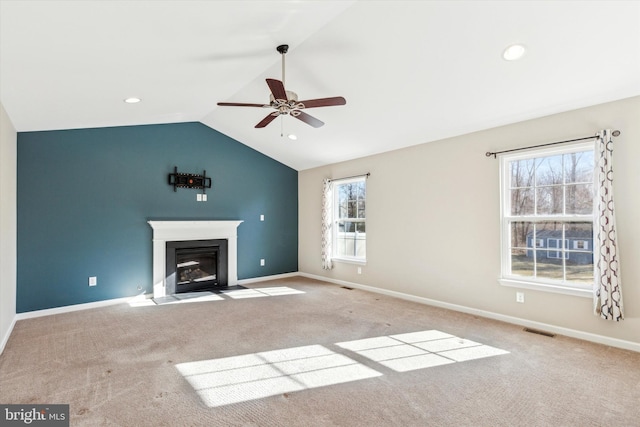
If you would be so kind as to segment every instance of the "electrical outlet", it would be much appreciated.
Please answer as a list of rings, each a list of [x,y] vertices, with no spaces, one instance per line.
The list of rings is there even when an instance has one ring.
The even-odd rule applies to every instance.
[[[207,200],[207,194],[202,194],[202,201],[206,202]]]
[[[260,216],[260,221],[264,221],[264,216],[262,213]]]
[[[95,276],[91,276],[90,278],[89,276],[88,285],[91,286],[97,286],[97,277]]]
[[[260,259],[260,266],[265,266],[265,259]]]
[[[525,299],[524,292],[516,292],[516,302],[519,303],[524,303],[525,301]]]
[[[358,275],[362,274],[362,270],[361,267],[357,267],[357,274],[360,274]]]
[[[200,193],[199,192],[196,196],[196,200],[198,201],[202,201],[202,196],[204,196]]]

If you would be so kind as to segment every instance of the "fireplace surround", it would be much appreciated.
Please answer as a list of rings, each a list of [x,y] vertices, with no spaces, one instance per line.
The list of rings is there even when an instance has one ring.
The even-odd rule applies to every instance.
[[[147,221],[153,230],[153,298],[163,297],[175,293],[175,287],[168,287],[166,259],[168,242],[183,242],[194,241],[194,246],[199,246],[195,241],[214,240],[226,240],[227,252],[227,286],[237,286],[237,227],[244,221],[238,220],[215,221],[211,220],[195,220],[193,221]]]

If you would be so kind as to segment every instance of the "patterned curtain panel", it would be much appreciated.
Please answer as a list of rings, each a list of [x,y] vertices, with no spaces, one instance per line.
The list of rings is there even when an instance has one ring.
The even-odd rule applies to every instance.
[[[613,144],[611,130],[603,130],[598,133],[598,139],[596,143],[596,154],[598,162],[596,166],[596,226],[596,241],[594,253],[597,273],[594,284],[594,313],[607,320],[620,321],[624,319],[620,274],[620,268],[614,212],[613,187],[613,173],[612,160]]]
[[[332,224],[333,186],[331,180],[325,178],[323,182],[322,209],[321,217],[322,223],[321,229],[322,235],[321,247],[322,267],[323,269],[328,270],[332,269]]]

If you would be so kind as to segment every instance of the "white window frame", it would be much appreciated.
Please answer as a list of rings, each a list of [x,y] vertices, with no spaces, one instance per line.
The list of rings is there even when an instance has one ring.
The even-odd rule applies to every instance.
[[[338,256],[337,246],[339,241],[338,236],[340,232],[339,229],[339,223],[341,219],[339,216],[339,195],[338,186],[348,184],[359,182],[363,182],[365,185],[365,213],[366,211],[367,192],[366,187],[367,180],[365,176],[351,178],[332,180],[333,190],[333,204],[332,231],[333,229],[332,242],[333,246],[332,251],[333,256],[331,260],[336,261],[362,265],[366,265],[367,260],[366,257],[366,232],[360,233],[356,231],[354,233],[357,240],[357,235],[362,235],[364,237],[365,245],[365,256]],[[358,222],[366,224],[366,212],[365,214],[365,218],[361,219],[357,218],[350,218],[348,222]],[[350,234],[352,232],[346,232]]]
[[[512,216],[510,212],[511,206],[510,184],[511,176],[509,165],[513,161],[544,157],[583,151],[595,150],[595,143],[591,141],[550,147],[507,154],[500,156],[500,211],[501,233],[501,274],[498,282],[504,286],[544,291],[590,298],[593,298],[593,284],[581,284],[558,281],[551,279],[515,275],[510,273],[511,263],[511,253],[510,248],[511,242],[510,227],[512,221],[537,222],[553,221],[566,222],[594,222],[594,214],[556,215],[558,214],[546,215]],[[569,247],[564,247],[565,257],[568,256]],[[596,267],[594,261],[594,277],[597,277]],[[593,231],[595,235],[596,228],[594,223]]]

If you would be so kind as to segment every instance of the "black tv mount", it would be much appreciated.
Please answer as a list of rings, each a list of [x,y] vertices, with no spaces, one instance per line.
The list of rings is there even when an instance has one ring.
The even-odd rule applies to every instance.
[[[203,189],[203,193],[206,188],[212,188],[212,180],[210,177],[206,177],[206,171],[203,171],[202,175],[183,173],[178,172],[176,165],[173,173],[168,174],[168,183],[174,187],[174,192],[177,191],[177,188],[188,188]]]

